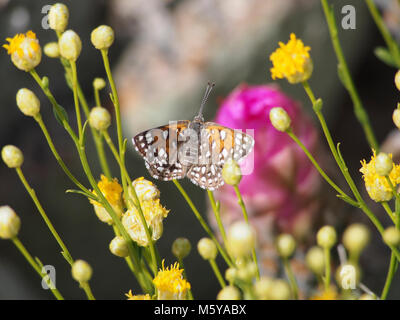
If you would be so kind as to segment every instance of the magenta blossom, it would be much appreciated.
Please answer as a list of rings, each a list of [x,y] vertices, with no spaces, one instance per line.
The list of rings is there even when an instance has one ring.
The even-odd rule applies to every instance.
[[[254,129],[255,144],[254,149],[254,168],[251,174],[243,176],[239,186],[253,224],[259,230],[258,234],[262,237],[272,231],[304,232],[313,214],[318,208],[317,195],[320,185],[320,176],[304,153],[291,139],[287,134],[277,131],[272,125],[269,119],[269,113],[272,107],[281,107],[286,110],[292,120],[293,131],[312,153],[315,153],[318,141],[317,133],[311,121],[301,108],[299,104],[285,95],[276,86],[262,85],[257,86],[239,85],[222,103],[216,117],[216,122],[235,129]],[[216,199],[221,202],[221,212],[223,223],[227,226],[237,219],[242,219],[242,213],[239,206],[232,186],[225,185],[215,192]]]

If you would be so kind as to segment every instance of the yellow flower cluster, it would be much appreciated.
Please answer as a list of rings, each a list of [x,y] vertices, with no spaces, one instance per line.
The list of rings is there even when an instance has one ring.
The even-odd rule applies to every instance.
[[[128,299],[126,300],[151,300],[151,298],[149,294],[141,295],[133,295],[131,290],[129,290],[129,292],[125,294]]]
[[[30,31],[24,34],[17,34],[12,38],[5,38],[10,43],[2,45],[7,51],[7,52],[11,57],[11,59],[15,66],[21,70],[29,71],[36,67],[40,63],[41,59],[41,48],[34,32]]]
[[[187,292],[191,287],[190,283],[183,278],[183,269],[179,269],[179,264],[177,262],[169,267],[165,268],[164,265],[164,260],[162,261],[162,267],[153,281],[158,293],[158,300],[182,300],[186,299]]]
[[[377,202],[388,201],[393,198],[393,193],[391,187],[388,182],[386,178],[377,174],[376,169],[376,154],[373,150],[373,155],[367,164],[366,160],[361,161],[362,168],[360,168],[360,172],[363,173],[363,177],[365,182],[366,189],[369,195],[373,200]],[[397,186],[400,182],[400,165],[394,165],[389,175],[390,180],[393,186]],[[392,156],[390,153],[390,159]]]
[[[279,42],[279,48],[269,56],[273,66],[270,70],[272,78],[275,80],[277,78],[281,79],[285,78],[292,84],[306,81],[311,75],[313,68],[312,60],[311,60],[309,52],[312,49],[308,46],[305,46],[301,40],[296,38],[296,34],[291,33],[289,42],[286,44]]]
[[[105,176],[101,174],[101,179],[98,183],[98,187],[104,196],[113,208],[118,217],[121,217],[123,212],[122,197],[122,188],[117,179],[110,180]],[[93,199],[89,199],[90,203],[93,204],[96,214],[101,221],[110,224],[114,223],[111,217],[103,206],[99,203]],[[94,191],[92,192],[95,194],[97,193]]]

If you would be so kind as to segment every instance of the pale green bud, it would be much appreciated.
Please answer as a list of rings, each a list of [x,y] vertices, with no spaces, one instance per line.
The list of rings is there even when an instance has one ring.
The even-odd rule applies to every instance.
[[[400,109],[398,108],[396,108],[393,113],[392,115],[392,119],[397,128],[400,129]]]
[[[87,282],[91,279],[92,275],[92,269],[91,267],[86,261],[82,260],[77,260],[73,263],[72,268],[72,276],[76,281],[81,282]]]
[[[225,182],[230,185],[237,185],[239,184],[242,177],[241,171],[240,167],[236,161],[232,159],[229,159],[224,165],[222,171],[222,176]]]
[[[393,168],[393,162],[391,156],[385,153],[381,152],[376,156],[375,163],[375,169],[377,174],[381,176],[385,176],[389,175]]]
[[[400,70],[398,70],[395,75],[394,81],[397,89],[400,91]]]
[[[199,253],[202,257],[203,259],[208,260],[215,259],[217,255],[217,248],[214,242],[209,238],[202,238],[198,243],[197,248]]]
[[[91,36],[91,41],[95,48],[100,50],[105,49],[107,49],[113,44],[114,40],[114,32],[112,28],[106,25],[101,25],[92,31]]]
[[[121,236],[117,236],[110,242],[109,247],[111,253],[119,257],[126,257],[129,255],[128,244],[126,240],[122,237]]]
[[[318,231],[317,236],[317,242],[320,247],[330,249],[335,245],[337,238],[336,232],[334,228],[328,225],[323,227]]]
[[[80,38],[77,33],[72,30],[66,30],[61,36],[58,43],[59,43],[59,48],[61,56],[68,60],[72,61],[76,61],[79,56],[81,52],[82,47],[82,43]]]
[[[293,236],[289,234],[282,234],[278,236],[276,243],[277,250],[279,254],[282,258],[288,258],[293,255],[294,252],[296,248],[296,244],[295,240]]]
[[[268,300],[270,294],[271,288],[273,281],[272,279],[268,277],[262,276],[260,279],[255,282],[254,287],[254,291],[256,295],[259,300]]]
[[[27,116],[35,117],[40,111],[40,102],[36,95],[30,90],[25,88],[21,88],[17,93],[16,97],[16,101],[17,105],[21,112]]]
[[[284,132],[290,129],[291,121],[290,117],[284,109],[280,107],[275,107],[271,109],[269,114],[270,120],[273,126],[279,131]]]
[[[95,78],[93,82],[93,87],[97,90],[99,91],[103,89],[104,87],[105,89],[106,84],[105,80],[102,78]]]
[[[48,15],[48,19],[51,30],[52,29],[59,32],[64,32],[68,24],[69,14],[69,12],[67,6],[61,3],[55,3],[51,8]]]
[[[306,255],[306,263],[310,270],[319,275],[323,274],[325,266],[324,259],[324,253],[322,248],[315,246],[308,250],[308,251]]]
[[[355,252],[360,252],[366,247],[370,240],[370,233],[368,229],[365,225],[356,223],[358,224],[353,224],[348,227],[345,231],[343,235],[343,243],[346,248],[350,251]]]
[[[217,296],[217,300],[240,300],[241,294],[240,296],[240,291],[235,287],[230,285],[228,286],[227,286],[220,291]]]
[[[111,116],[108,110],[100,106],[95,106],[97,107],[92,108],[90,112],[89,118],[89,122],[90,126],[99,131],[107,130],[108,128],[111,124]]]
[[[45,55],[51,58],[58,58],[60,55],[59,46],[57,42],[50,42],[45,45],[43,50],[44,50]]]
[[[17,236],[20,228],[21,223],[20,219],[13,209],[11,207],[7,206],[1,206],[0,209],[0,238],[5,239],[11,239]]]
[[[289,300],[291,297],[291,291],[289,286],[286,281],[279,279],[272,281],[269,292],[269,299],[274,300]]]
[[[3,160],[6,165],[10,168],[18,168],[23,164],[24,158],[22,151],[17,147],[12,145],[7,145],[3,147],[1,154]]]
[[[234,222],[230,227],[228,231],[227,238],[227,245],[229,253],[235,258],[240,258],[245,257],[251,255],[253,249],[255,245],[256,238],[254,229],[245,222],[243,221]]]
[[[172,248],[172,252],[176,258],[177,257],[178,259],[182,259],[189,255],[189,254],[191,250],[191,245],[190,241],[186,238],[180,237],[182,238],[177,238],[173,243]]]
[[[385,243],[391,246],[397,247],[400,243],[400,230],[393,226],[391,226],[384,230],[383,235],[383,239]]]

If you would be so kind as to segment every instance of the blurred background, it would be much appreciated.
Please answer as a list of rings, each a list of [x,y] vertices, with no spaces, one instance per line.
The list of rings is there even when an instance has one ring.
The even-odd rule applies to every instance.
[[[125,135],[128,139],[148,128],[164,124],[173,119],[191,119],[197,110],[207,81],[212,80],[217,84],[205,111],[205,119],[212,119],[223,99],[239,84],[266,84],[271,82],[269,55],[277,46],[278,41],[286,42],[293,31],[310,46],[315,69],[310,83],[317,95],[324,99],[324,111],[336,140],[342,142],[341,148],[351,171],[363,190],[359,168],[361,159],[370,157],[370,151],[353,113],[351,100],[338,79],[334,54],[320,3],[316,0],[109,0],[62,1],[71,9],[69,27],[80,34],[84,48],[78,62],[78,76],[87,97],[93,106],[92,82],[95,77],[105,77],[100,55],[90,43],[90,32],[100,24],[109,24],[116,31],[116,40],[109,53],[121,100]],[[23,169],[53,223],[75,258],[85,259],[95,268],[91,285],[97,299],[121,299],[128,290],[137,291],[136,283],[122,259],[113,256],[107,248],[113,236],[112,230],[97,219],[89,202],[84,197],[64,193],[72,186],[52,156],[40,130],[32,119],[22,115],[16,106],[15,95],[20,87],[31,88],[41,99],[43,117],[62,157],[79,180],[86,181],[73,145],[59,124],[55,121],[49,104],[31,77],[13,66],[5,50],[0,50],[0,145],[16,144],[25,154]],[[340,30],[340,38],[356,84],[380,143],[384,142],[393,129],[391,114],[399,98],[393,82],[395,70],[379,61],[373,54],[374,47],[385,46],[363,2],[355,0],[334,0],[336,16],[342,18],[341,7],[350,4],[356,8],[356,30]],[[57,271],[57,286],[67,298],[83,298],[83,293],[70,276],[70,271],[29,197],[14,172],[0,163],[0,205],[9,205],[21,216],[22,224],[20,236],[30,252],[44,263],[54,265]],[[51,294],[41,289],[40,281],[10,241],[0,241],[0,299],[49,299]],[[188,237],[194,248],[204,232],[172,183],[156,182],[161,191],[161,202],[172,211],[164,222],[164,234],[157,245],[168,263],[175,261],[169,249],[175,237]],[[45,7],[54,3],[47,0],[0,0],[0,40],[31,29],[36,33],[42,45],[57,38],[53,31],[43,29],[42,22],[47,12]],[[379,293],[384,284],[390,252],[375,238],[362,257],[363,281],[370,289]],[[216,298],[218,285],[208,265],[194,249],[185,264],[195,297],[199,299]],[[57,60],[44,57],[37,69],[40,76],[49,76],[51,89],[59,102],[73,115],[73,97],[65,82],[62,66]],[[376,233],[360,212],[343,205],[322,206],[314,225],[334,219],[340,230],[350,222],[363,221]],[[390,29],[398,31],[400,16],[397,0],[378,1]],[[305,112],[312,117],[310,105],[301,86],[292,86],[283,81],[278,81],[281,90],[302,104]],[[150,178],[142,161],[129,146],[126,163],[133,176]],[[183,180],[183,185],[205,217],[207,208],[204,191]],[[92,140],[88,139],[88,153],[96,175],[100,173]],[[400,282],[397,276],[391,291],[390,298],[400,298]],[[390,141],[393,154],[400,154],[398,138],[392,137]],[[111,108],[107,88],[102,95],[103,106]],[[377,207],[377,214],[387,224],[383,212]],[[327,162],[327,170],[335,173],[334,166]],[[112,167],[116,175],[119,169]]]

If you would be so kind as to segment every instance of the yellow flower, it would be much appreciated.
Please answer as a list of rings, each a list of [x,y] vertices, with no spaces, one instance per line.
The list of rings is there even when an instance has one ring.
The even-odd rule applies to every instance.
[[[160,203],[160,199],[154,200],[139,201],[147,224],[151,230],[152,238],[155,242],[160,238],[163,232],[163,219],[167,217],[169,210],[165,209]],[[136,207],[132,207],[123,215],[122,219],[122,223],[125,228],[130,236],[135,242],[141,246],[146,246],[149,244],[148,241],[147,236],[138,211]]]
[[[376,158],[376,154],[373,149],[373,155],[371,159],[367,164],[366,160],[361,161],[362,167],[360,171],[363,175],[365,183],[366,189],[370,197],[376,202],[389,201],[393,196],[392,190],[388,182],[385,177],[378,175],[375,168]],[[389,176],[393,186],[397,186],[400,182],[400,165],[394,164]],[[391,153],[388,157],[392,158]]]
[[[41,48],[34,32],[30,31],[24,34],[17,34],[12,38],[5,38],[10,43],[2,45],[7,51],[7,52],[11,57],[11,59],[15,66],[20,70],[29,71],[36,67],[40,63],[41,59]]]
[[[105,176],[101,174],[101,179],[98,183],[98,187],[104,196],[113,208],[115,212],[119,218],[121,217],[123,212],[122,199],[122,188],[117,179],[110,180]],[[90,203],[93,204],[96,214],[101,221],[110,224],[114,223],[111,217],[103,206],[98,202],[89,198]],[[93,192],[95,195],[96,193],[94,190]]]
[[[338,294],[335,288],[336,287],[331,286],[328,290],[325,290],[311,297],[311,300],[337,300],[338,298]]]
[[[158,293],[158,300],[182,300],[186,299],[187,292],[191,287],[190,283],[183,278],[183,269],[179,269],[179,263],[176,262],[168,268],[164,268],[164,259],[162,262],[162,267],[157,274],[157,276],[152,280],[157,289]]]
[[[277,78],[281,79],[286,78],[289,82],[293,84],[305,81],[310,77],[313,70],[313,65],[309,53],[311,49],[309,46],[305,46],[301,40],[296,38],[296,34],[291,33],[289,42],[286,44],[279,42],[280,47],[273,52],[270,56],[273,66],[270,70],[272,78],[275,80]]]
[[[128,299],[126,300],[151,300],[151,298],[149,294],[141,295],[133,295],[131,290],[129,290],[129,292],[125,294]]]

